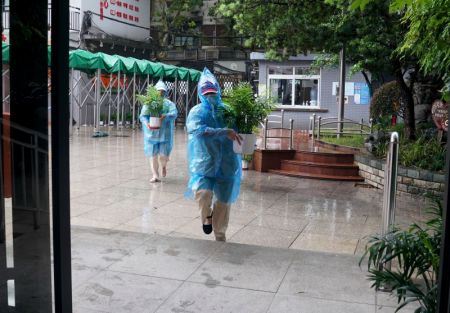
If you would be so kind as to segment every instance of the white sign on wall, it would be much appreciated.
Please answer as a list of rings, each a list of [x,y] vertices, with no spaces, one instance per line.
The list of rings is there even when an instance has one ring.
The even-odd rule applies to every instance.
[[[353,96],[354,94],[354,89],[355,83],[353,82],[346,82],[345,85],[345,96]],[[339,93],[339,82],[333,82],[332,85],[332,95],[338,95]]]
[[[106,33],[128,39],[140,41],[146,40],[150,35],[150,0],[82,0],[81,8],[82,12],[90,11],[94,13],[92,16],[93,27],[99,28]]]

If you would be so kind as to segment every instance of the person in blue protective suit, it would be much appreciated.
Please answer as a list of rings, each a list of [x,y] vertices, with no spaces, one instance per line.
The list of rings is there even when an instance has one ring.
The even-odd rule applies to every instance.
[[[167,165],[173,146],[175,120],[177,117],[177,109],[175,104],[166,98],[164,98],[164,109],[161,117],[161,125],[159,129],[151,129],[149,125],[149,119],[150,117],[147,112],[146,105],[143,105],[140,115],[140,121],[141,121],[144,134],[144,152],[146,156],[150,157],[150,165],[152,173],[151,183],[160,182],[159,168],[161,165],[163,178],[167,175]],[[161,92],[161,96],[165,96],[167,91],[167,86],[163,81],[159,81],[154,87]]]
[[[233,141],[237,140],[240,144],[241,138],[233,129],[226,128],[223,119],[223,106],[219,84],[211,72],[205,68],[198,84],[198,95],[201,101],[198,105],[194,106],[189,113],[186,124],[188,135],[188,158],[190,179],[188,185],[187,195],[194,198],[198,202],[201,216],[203,231],[208,235],[214,230],[216,241],[226,241],[225,235],[228,225],[231,204],[236,201],[239,194],[241,175],[241,159],[233,150]]]

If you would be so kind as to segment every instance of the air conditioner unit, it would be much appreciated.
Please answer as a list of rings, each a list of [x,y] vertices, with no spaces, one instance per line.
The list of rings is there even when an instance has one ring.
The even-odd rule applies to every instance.
[[[217,60],[219,57],[219,50],[215,49],[213,50],[205,50],[205,58],[211,60]]]
[[[197,58],[197,51],[195,50],[185,50],[185,59],[194,60]]]

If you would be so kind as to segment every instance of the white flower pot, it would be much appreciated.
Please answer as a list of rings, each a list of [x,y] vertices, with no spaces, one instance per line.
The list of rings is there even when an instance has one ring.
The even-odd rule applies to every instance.
[[[239,145],[237,141],[233,141],[233,149],[235,153],[240,154],[253,154],[254,151],[256,146],[256,139],[257,139],[255,134],[239,134],[243,139],[240,145]]]
[[[152,129],[159,129],[161,125],[161,121],[159,117],[150,117],[149,122],[149,127]]]
[[[249,168],[249,162],[246,160],[242,160],[242,169],[244,170],[248,170]]]
[[[100,121],[99,125],[102,126],[104,126],[104,121]]]

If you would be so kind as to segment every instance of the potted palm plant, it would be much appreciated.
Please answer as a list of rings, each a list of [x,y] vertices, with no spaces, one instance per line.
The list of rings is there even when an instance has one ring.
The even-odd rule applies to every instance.
[[[149,127],[152,129],[159,129],[161,125],[161,121],[160,117],[163,112],[163,104],[164,98],[161,96],[159,91],[155,87],[151,85],[147,87],[145,94],[137,96],[138,100],[144,107],[144,115],[150,115],[149,122]]]
[[[413,312],[428,313],[436,313],[438,296],[438,276],[440,265],[440,251],[443,228],[443,208],[440,201],[435,200],[435,204],[428,209],[429,218],[422,224],[413,224],[406,230],[395,229],[385,235],[379,235],[371,236],[366,247],[366,251],[360,262],[360,265],[367,258],[369,280],[373,282],[372,287],[378,289],[382,287],[388,287],[397,298],[398,306],[395,312],[399,311],[407,305],[419,307]],[[385,266],[391,262],[396,265],[391,268]]]
[[[227,126],[236,130],[243,139],[240,145],[237,141],[233,141],[233,148],[236,153],[246,155],[252,155],[255,149],[256,143],[256,136],[254,132],[260,124],[269,114],[274,108],[273,102],[269,99],[264,97],[255,97],[252,87],[249,83],[240,83],[240,84],[225,94],[225,111],[224,116]]]

